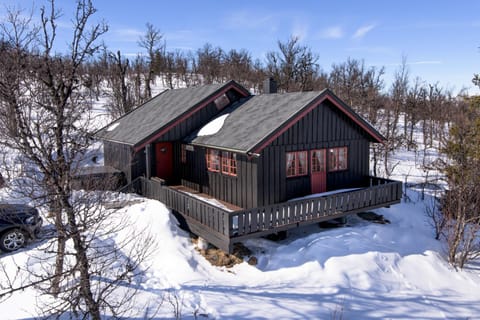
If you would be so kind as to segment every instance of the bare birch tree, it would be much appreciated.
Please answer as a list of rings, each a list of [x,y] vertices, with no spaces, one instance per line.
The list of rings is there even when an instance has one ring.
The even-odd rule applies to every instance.
[[[147,50],[148,63],[149,67],[146,73],[145,80],[145,98],[148,99],[152,98],[151,84],[154,79],[155,71],[155,65],[156,57],[159,53],[162,54],[165,48],[165,44],[162,42],[163,36],[159,29],[154,27],[151,23],[147,23],[146,26],[147,29],[144,35],[138,40],[138,45],[143,48]]]
[[[277,81],[279,89],[286,92],[297,91],[309,91],[314,90],[319,68],[318,63],[318,56],[308,47],[299,43],[299,38],[292,36],[286,42],[278,41],[278,47],[279,51],[272,51],[267,53],[267,64],[266,68],[268,73]]]
[[[106,228],[108,213],[97,206],[103,199],[72,190],[72,181],[78,168],[78,163],[84,156],[91,142],[91,100],[80,79],[79,71],[83,64],[97,53],[99,48],[98,38],[108,30],[103,22],[93,24],[89,22],[96,11],[90,0],[77,0],[73,21],[73,34],[67,52],[61,55],[54,52],[59,14],[53,0],[47,6],[40,9],[40,27],[32,27],[31,19],[24,16],[22,10],[10,10],[6,21],[0,25],[4,37],[1,49],[0,76],[0,145],[19,154],[25,169],[14,188],[49,208],[56,231],[54,239],[37,258],[42,267],[31,272],[29,281],[22,283],[15,282],[15,275],[3,274],[0,291],[0,298],[33,285],[43,293],[53,297],[46,310],[46,316],[58,316],[67,313],[84,318],[99,320],[103,312],[109,310],[115,317],[125,301],[111,298],[113,292],[130,275],[135,273],[141,260],[145,258],[146,251],[130,246],[129,251],[122,247],[102,245],[109,233],[118,230],[122,224],[116,224]],[[110,271],[113,260],[123,266]],[[119,252],[124,252],[125,256],[118,257]],[[148,247],[150,241],[146,240],[144,245]]]

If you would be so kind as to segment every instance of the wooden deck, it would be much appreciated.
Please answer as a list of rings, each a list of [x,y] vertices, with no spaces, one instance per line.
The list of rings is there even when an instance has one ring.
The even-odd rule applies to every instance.
[[[402,182],[395,181],[373,177],[369,177],[369,186],[351,191],[286,202],[267,206],[249,209],[243,209],[233,206],[229,208],[216,206],[197,195],[191,194],[185,188],[166,186],[160,179],[147,179],[142,177],[132,182],[128,191],[137,193],[162,202],[183,217],[191,231],[226,252],[232,252],[234,242],[240,242],[246,239],[253,238],[306,225],[320,222],[356,213],[400,203],[402,195]]]
[[[182,185],[177,185],[175,186],[169,186],[169,188],[182,192],[197,198],[211,204],[227,210],[228,211],[236,211],[243,210],[243,208],[237,206],[227,202],[220,200],[216,199],[213,197],[207,194],[203,193],[201,193],[195,190]]]

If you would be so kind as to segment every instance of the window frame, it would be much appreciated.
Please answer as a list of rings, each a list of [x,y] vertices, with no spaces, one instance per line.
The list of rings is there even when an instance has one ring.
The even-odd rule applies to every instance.
[[[207,170],[211,172],[220,172],[221,168],[221,161],[220,152],[219,150],[207,148],[206,151],[206,160]]]
[[[304,176],[308,175],[308,165],[309,159],[307,150],[301,150],[303,151],[298,151],[286,152],[286,177],[288,178]]]
[[[237,153],[226,151],[219,150],[215,149],[207,148],[205,153],[207,170],[210,172],[221,173],[227,176],[236,177],[238,172],[236,154]]]
[[[214,103],[217,109],[220,110],[224,109],[224,108],[230,104],[230,100],[226,94],[224,92],[223,94],[217,97],[214,101]]]
[[[237,166],[236,153],[227,151],[222,151],[221,156],[221,168],[222,174],[224,174],[230,176],[237,176]]]
[[[328,161],[327,166],[328,172],[335,172],[348,170],[348,147],[345,146],[343,147],[328,148]]]

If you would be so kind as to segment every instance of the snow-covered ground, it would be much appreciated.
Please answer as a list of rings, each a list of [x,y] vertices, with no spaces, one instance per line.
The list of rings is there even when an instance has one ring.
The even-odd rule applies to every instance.
[[[185,319],[480,319],[480,261],[475,261],[462,271],[455,271],[445,260],[445,242],[434,240],[433,228],[425,214],[425,206],[429,206],[431,199],[428,195],[423,201],[417,191],[408,190],[408,202],[374,211],[385,216],[392,224],[382,225],[364,221],[356,216],[349,217],[345,227],[324,230],[315,225],[293,230],[285,241],[274,242],[264,239],[248,240],[245,244],[259,261],[255,267],[244,262],[231,268],[214,267],[196,251],[187,233],[179,228],[175,219],[163,204],[154,200],[133,201],[116,213],[131,221],[131,229],[112,235],[110,241],[123,242],[137,232],[148,230],[155,238],[153,253],[142,266],[146,273],[132,282],[139,290],[136,302],[128,317],[135,319],[145,319],[152,315],[154,319],[176,319],[171,302],[179,302],[177,317]],[[27,289],[0,303],[0,319],[33,319],[39,314],[36,308],[37,294],[33,289]],[[392,155],[392,164],[396,165],[393,177],[402,181],[423,182],[425,173],[419,166],[418,154],[404,150]],[[25,263],[34,253],[38,254],[39,243],[32,243],[26,248],[12,254],[0,254],[0,263],[9,266]],[[10,194],[0,190],[0,198],[7,201]],[[127,201],[134,196],[119,195],[119,201]],[[149,313],[158,309],[158,314]]]
[[[163,305],[155,318],[174,318],[172,306],[163,299],[174,296],[182,302],[181,313],[183,319],[194,319],[194,315],[203,314],[212,319],[339,319],[341,314],[342,319],[480,319],[480,265],[471,265],[463,271],[455,271],[445,261],[443,243],[433,239],[433,231],[425,215],[423,202],[411,202],[375,211],[390,220],[391,224],[383,225],[370,223],[353,216],[349,218],[346,228],[320,229],[317,225],[294,230],[285,241],[275,242],[264,239],[250,240],[245,243],[259,260],[256,267],[245,262],[230,269],[211,266],[195,249],[187,233],[177,227],[175,219],[164,205],[153,199],[124,207],[120,212],[132,221],[136,230],[148,229],[155,236],[157,245],[154,252],[144,266],[147,271],[140,284],[141,289],[137,298],[138,310],[133,310],[132,318],[144,318],[146,305],[154,306],[163,300]],[[35,292],[27,290],[0,304],[1,319],[23,319],[35,316]],[[21,251],[1,257],[1,261],[8,264],[13,259],[18,262],[25,261],[34,249],[33,245]],[[131,234],[126,232],[111,239],[120,242]],[[416,200],[419,195],[410,191],[410,198]]]

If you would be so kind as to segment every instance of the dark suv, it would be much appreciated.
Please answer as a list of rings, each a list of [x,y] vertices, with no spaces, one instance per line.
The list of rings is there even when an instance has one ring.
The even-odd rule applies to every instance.
[[[36,238],[40,230],[43,221],[39,214],[37,209],[26,205],[18,204],[0,204],[0,250],[7,252],[12,252],[24,246],[28,240]]]

